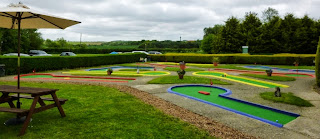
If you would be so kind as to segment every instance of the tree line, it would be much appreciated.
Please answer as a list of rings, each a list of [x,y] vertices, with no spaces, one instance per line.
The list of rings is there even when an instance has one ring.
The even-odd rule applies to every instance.
[[[23,29],[25,30],[21,30],[21,53],[28,53],[29,50],[34,49],[39,49],[43,43],[44,40],[42,38],[40,33],[35,29]],[[0,28],[0,54],[12,52],[15,53],[17,52],[18,40],[18,30]]]
[[[200,48],[201,42],[200,40],[192,41],[175,41],[167,40],[163,41],[151,40],[142,40],[139,45],[139,48],[146,48],[144,47],[151,48],[182,48]]]
[[[306,15],[301,18],[298,18],[291,13],[286,14],[282,19],[279,15],[278,11],[272,8],[269,8],[262,12],[262,20],[259,18],[257,13],[251,12],[246,12],[244,19],[239,19],[233,16],[226,20],[224,25],[217,24],[212,27],[204,28],[204,36],[200,48],[207,53],[238,53],[242,52],[242,46],[249,46],[249,53],[297,53],[314,54],[317,49],[317,44],[320,34],[320,20],[316,20],[311,18]]]

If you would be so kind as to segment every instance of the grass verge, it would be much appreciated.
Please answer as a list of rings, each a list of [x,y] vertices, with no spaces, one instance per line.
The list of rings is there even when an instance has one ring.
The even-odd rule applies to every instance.
[[[271,76],[256,74],[241,74],[239,75],[246,76],[257,78],[270,80],[277,81],[295,81],[296,79],[292,77],[275,76]]]
[[[20,86],[52,88],[59,89],[56,95],[60,98],[65,98],[69,100],[62,106],[66,114],[66,117],[62,118],[56,108],[55,108],[33,115],[33,120],[29,125],[27,132],[23,137],[26,138],[213,138],[206,132],[197,128],[190,124],[173,117],[167,115],[151,106],[146,104],[135,97],[112,88],[92,85],[82,85],[59,83],[31,83],[23,82]],[[5,126],[4,124],[0,124],[0,138],[16,138],[22,125],[12,126]],[[14,114],[6,113],[0,113],[0,122],[16,116]],[[22,99],[22,108],[26,109],[30,107],[32,101]],[[0,82],[2,84],[16,85],[16,82]],[[8,104],[0,104],[1,107],[8,107]]]
[[[210,78],[199,77],[193,76],[184,76],[184,79],[179,79],[178,75],[174,76],[164,76],[156,78],[148,82],[148,84],[181,84],[186,83],[203,84],[210,84]],[[232,83],[225,82],[215,79],[211,79],[214,85],[215,84],[225,85],[229,85]]]
[[[276,97],[274,96],[274,92],[262,92],[264,93],[260,93],[260,95],[263,99],[268,100],[275,102],[283,103],[288,104],[295,105],[301,107],[312,107],[313,105],[308,101],[294,95],[292,95],[294,94],[290,92],[288,93],[281,93],[281,97]]]

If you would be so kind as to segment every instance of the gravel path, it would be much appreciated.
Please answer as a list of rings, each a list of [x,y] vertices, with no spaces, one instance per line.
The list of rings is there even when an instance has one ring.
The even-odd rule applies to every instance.
[[[179,118],[209,132],[210,134],[220,138],[286,138],[290,139],[313,138],[320,138],[320,95],[312,88],[315,83],[315,78],[297,78],[297,80],[293,82],[275,82],[278,83],[285,84],[291,86],[288,88],[283,88],[280,92],[291,92],[298,96],[311,102],[316,107],[310,107],[306,108],[277,103],[273,103],[260,98],[259,93],[267,91],[274,91],[274,89],[265,89],[233,82],[230,82],[234,85],[217,85],[229,89],[234,93],[230,96],[236,98],[256,103],[300,114],[301,116],[295,120],[287,124],[282,128],[278,128],[274,126],[240,115],[209,105],[172,94],[166,92],[166,89],[176,84],[167,85],[147,84],[147,81],[157,77],[137,77],[137,80],[132,82],[120,84],[74,81],[53,81],[56,82],[61,82],[102,85],[116,88],[123,92],[131,94],[145,102],[161,110],[165,113]],[[0,78],[3,81],[15,81],[12,76],[9,76]],[[170,74],[176,75],[175,71]],[[40,81],[43,82],[53,82],[51,81]],[[186,75],[192,75],[191,72]],[[235,75],[235,73],[229,73]]]

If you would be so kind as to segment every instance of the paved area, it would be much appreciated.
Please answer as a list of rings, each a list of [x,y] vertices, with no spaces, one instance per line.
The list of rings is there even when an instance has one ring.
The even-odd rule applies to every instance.
[[[171,94],[166,91],[169,87],[176,85],[176,84],[163,85],[153,84],[147,84],[148,81],[157,77],[137,77],[137,80],[132,82],[121,84],[130,86],[149,93],[172,103],[176,105],[187,109],[193,112],[212,119],[233,128],[243,132],[257,137],[264,138],[299,139],[304,138],[320,138],[320,95],[312,89],[315,82],[315,78],[297,78],[297,80],[292,82],[275,82],[291,86],[288,88],[282,88],[281,92],[291,92],[298,96],[311,102],[315,107],[300,107],[284,104],[270,102],[260,98],[259,93],[269,91],[274,91],[274,89],[268,89],[251,86],[229,81],[225,81],[234,84],[232,85],[216,85],[229,89],[233,92],[232,97],[272,107],[283,110],[300,114],[301,116],[286,125],[282,128],[280,128],[237,114],[206,104],[193,100],[182,97],[177,95]],[[1,77],[0,81],[14,81],[13,76]],[[92,83],[95,84],[109,84],[107,83]],[[176,75],[175,71],[170,74]],[[187,75],[191,75],[190,71]],[[59,75],[59,72],[54,73]],[[235,73],[229,73],[235,75]]]

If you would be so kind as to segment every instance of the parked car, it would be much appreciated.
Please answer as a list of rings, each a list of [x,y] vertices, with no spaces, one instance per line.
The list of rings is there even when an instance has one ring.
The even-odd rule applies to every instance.
[[[155,51],[150,51],[147,53],[152,54],[163,54],[161,52]]]
[[[7,53],[9,54],[4,54],[4,56],[18,56],[18,53]],[[30,56],[30,55],[22,53],[20,53],[20,56]]]
[[[39,50],[30,50],[29,53],[30,56],[53,56],[51,54],[47,54],[45,51]]]
[[[150,54],[148,52],[142,51],[132,51],[132,53],[141,53]]]
[[[114,51],[109,54],[118,54],[120,53]]]
[[[63,52],[59,55],[62,56],[76,56],[76,54],[72,52]]]

